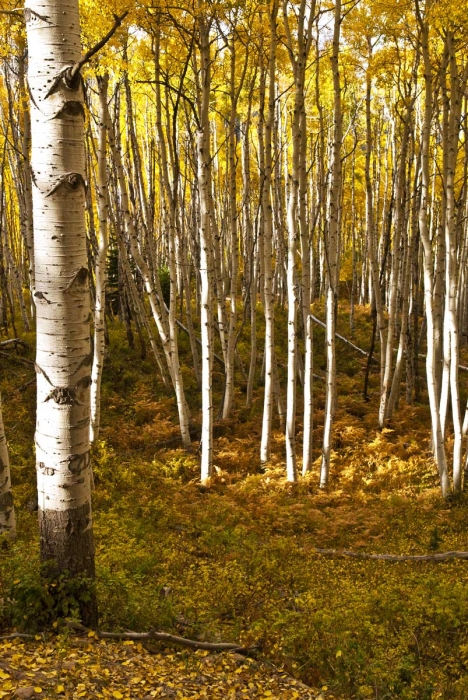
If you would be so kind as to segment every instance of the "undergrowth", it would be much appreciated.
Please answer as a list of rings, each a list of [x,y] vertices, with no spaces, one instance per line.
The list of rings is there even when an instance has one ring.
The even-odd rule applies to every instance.
[[[284,437],[276,424],[271,465],[262,469],[258,456],[262,392],[260,380],[252,409],[245,409],[243,392],[238,391],[233,418],[216,426],[216,474],[209,488],[198,484],[198,454],[179,450],[174,398],[162,390],[152,358],[141,359],[126,345],[121,328],[110,328],[111,344],[104,377],[102,432],[92,452],[95,482],[94,507],[98,596],[102,629],[167,630],[195,639],[234,641],[257,647],[258,652],[305,682],[324,686],[347,698],[401,699],[468,698],[468,563],[454,560],[442,564],[341,559],[318,555],[315,547],[410,554],[467,548],[466,497],[442,501],[429,449],[429,423],[426,405],[401,403],[393,423],[383,432],[376,429],[378,375],[372,374],[370,403],[362,400],[363,359],[347,350],[338,356],[338,410],[335,424],[330,491],[318,491],[317,478],[324,401],[322,387],[317,381],[315,399],[315,470],[293,487],[284,480]],[[34,497],[34,385],[26,386],[34,371],[12,358],[2,368],[1,383],[19,527],[17,542],[0,542],[0,625],[5,631],[14,628],[34,631],[50,623],[50,596],[39,576],[37,518],[27,507]],[[183,370],[190,385],[194,432],[200,422],[196,384],[188,362]],[[369,330],[367,311],[359,309],[355,342],[365,348]],[[62,617],[75,617],[74,592],[64,584],[61,593]],[[322,330],[317,328],[315,372],[323,371]],[[348,336],[344,309],[339,331]],[[221,399],[222,385],[215,385],[217,402]]]

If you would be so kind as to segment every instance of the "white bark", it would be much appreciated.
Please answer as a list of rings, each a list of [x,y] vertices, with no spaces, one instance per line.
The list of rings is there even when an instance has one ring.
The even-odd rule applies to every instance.
[[[209,37],[209,26],[205,19],[199,18],[200,57],[201,63],[201,91],[199,108],[200,122],[196,140],[197,154],[197,173],[200,207],[199,233],[200,247],[200,269],[201,289],[200,293],[202,357],[202,423],[201,446],[201,482],[206,482],[211,478],[213,466],[213,412],[212,386],[213,346],[213,298],[212,293],[214,278],[213,269],[214,261],[211,231],[212,218],[211,181],[210,171],[211,165],[209,108],[211,79],[211,63]]]
[[[89,437],[90,403],[89,395],[91,358],[90,354],[89,297],[85,218],[85,174],[83,90],[79,74],[72,81],[66,78],[67,73],[81,58],[78,4],[77,0],[27,0],[26,23],[29,56],[28,81],[31,99],[34,247],[36,284],[37,348],[36,358],[37,394],[36,453],[41,554],[43,561],[53,560],[59,570],[94,576],[94,554],[92,533],[90,448]],[[96,625],[97,611],[92,600],[82,613],[86,622]]]
[[[126,179],[120,151],[115,142],[115,137],[109,114],[107,114],[109,144],[114,157],[120,189],[123,214],[128,235],[131,253],[141,273],[152,312],[161,340],[168,368],[174,388],[176,397],[182,441],[184,447],[190,448],[191,444],[189,429],[189,413],[184,391],[182,374],[181,373],[176,338],[170,334],[171,323],[169,322],[160,290],[156,293],[155,286],[158,282],[158,278],[156,274],[154,280],[148,265],[140,252],[138,236],[131,213]]]
[[[341,160],[342,128],[341,94],[339,64],[339,48],[341,21],[341,0],[336,0],[334,22],[333,49],[331,61],[332,65],[334,93],[334,127],[332,153],[331,180],[329,198],[329,211],[328,234],[326,245],[327,271],[326,312],[326,356],[327,360],[326,379],[326,393],[325,416],[320,479],[320,487],[324,488],[328,485],[330,466],[331,444],[332,430],[336,399],[336,360],[335,345],[336,313],[335,309],[338,289],[339,271],[340,225],[339,209],[341,188],[342,172]]]
[[[428,391],[432,426],[432,439],[434,454],[438,470],[443,497],[450,493],[450,485],[440,420],[436,358],[436,332],[435,305],[433,295],[434,278],[432,244],[429,234],[428,221],[428,206],[430,177],[429,166],[430,131],[432,118],[433,102],[432,69],[428,45],[429,35],[428,26],[420,14],[419,5],[419,0],[416,0],[417,16],[421,31],[421,45],[424,63],[425,97],[425,104],[421,140],[421,202],[419,212],[419,227],[424,253],[424,289],[426,310],[427,332],[427,343],[426,366]]]
[[[265,374],[264,399],[260,453],[260,459],[262,463],[266,463],[270,460],[274,385],[274,365],[275,361],[274,342],[274,301],[273,296],[272,233],[273,233],[271,195],[272,165],[272,134],[274,119],[275,96],[276,50],[276,18],[278,10],[278,1],[274,0],[269,14],[270,36],[270,44],[268,68],[269,83],[268,96],[268,116],[264,120],[264,98],[261,99],[260,110],[259,139],[263,139],[263,143],[259,145],[260,156],[263,160],[263,170],[260,174],[262,178],[261,191],[261,200],[263,229],[259,234],[260,249],[260,261],[263,285],[262,294],[264,306],[265,322]]]
[[[16,520],[11,487],[11,478],[9,457],[3,421],[1,395],[0,396],[0,534],[6,534],[10,539],[14,539],[16,535]]]
[[[99,231],[100,235],[98,253],[95,266],[95,298],[94,321],[94,352],[91,376],[91,410],[90,439],[91,443],[98,439],[100,427],[101,385],[105,350],[105,294],[107,279],[107,271],[106,266],[108,246],[108,215],[109,209],[106,164],[107,138],[107,100],[108,74],[98,79],[100,108],[99,113],[98,175],[98,203]]]

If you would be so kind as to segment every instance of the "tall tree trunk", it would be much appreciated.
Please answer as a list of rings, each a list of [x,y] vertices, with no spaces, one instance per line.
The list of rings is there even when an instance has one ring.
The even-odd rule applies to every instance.
[[[106,164],[107,140],[107,106],[108,74],[98,78],[99,98],[100,105],[99,114],[98,174],[98,201],[99,231],[100,235],[98,252],[95,267],[95,284],[94,337],[94,351],[91,378],[91,410],[90,439],[91,443],[98,439],[100,427],[100,408],[101,386],[105,348],[105,294],[107,279],[108,224],[108,213],[109,209]]]
[[[198,21],[200,59],[201,63],[200,80],[199,126],[196,139],[197,149],[197,174],[200,204],[199,239],[200,243],[201,313],[202,367],[202,424],[201,447],[201,482],[206,482],[211,478],[213,466],[213,403],[212,390],[213,342],[213,300],[212,293],[214,278],[211,227],[212,220],[211,179],[210,173],[211,165],[209,107],[211,88],[211,64],[209,30],[209,23],[201,16]]]
[[[326,304],[326,355],[327,361],[325,418],[320,479],[320,487],[324,488],[328,485],[330,466],[331,440],[336,398],[336,355],[335,350],[336,310],[339,275],[340,223],[339,209],[342,177],[341,151],[342,143],[342,120],[340,74],[339,69],[339,50],[341,19],[341,0],[336,0],[334,18],[334,27],[332,57],[333,88],[334,100],[334,124],[330,189],[329,198],[329,221],[326,245],[327,273]]]
[[[29,0],[27,4],[28,76],[31,104],[34,240],[36,287],[37,337],[36,371],[37,375],[37,397],[36,450],[41,558],[44,563],[52,560],[57,571],[94,578],[94,554],[91,503],[91,475],[89,438],[91,365],[89,316],[90,312],[85,217],[85,174],[83,88],[79,74],[72,76],[71,69],[81,58],[78,4],[77,0]],[[90,588],[88,601],[81,600],[81,614],[86,625],[97,625],[97,608],[95,599]]]
[[[11,487],[11,481],[9,457],[3,421],[1,394],[0,397],[0,535],[5,534],[11,539],[16,538],[16,520]]]

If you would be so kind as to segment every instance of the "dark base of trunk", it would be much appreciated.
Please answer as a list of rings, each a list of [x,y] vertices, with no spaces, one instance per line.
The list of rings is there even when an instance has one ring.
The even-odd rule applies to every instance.
[[[51,582],[55,582],[56,586],[49,586],[49,591],[55,599],[57,617],[66,617],[71,613],[65,609],[71,599],[76,601],[83,624],[94,629],[98,623],[98,613],[94,582],[95,577],[93,532],[90,526],[91,516],[91,505],[87,505],[66,511],[39,510],[39,520],[41,555],[44,578]]]

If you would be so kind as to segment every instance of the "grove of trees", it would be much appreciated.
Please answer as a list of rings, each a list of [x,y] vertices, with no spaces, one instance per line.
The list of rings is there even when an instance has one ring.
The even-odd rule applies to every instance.
[[[342,351],[367,355],[362,401],[368,399],[370,371],[380,368],[380,400],[374,423],[384,429],[410,403],[426,401],[431,409],[427,432],[443,496],[463,491],[468,416],[460,397],[460,352],[468,337],[468,94],[468,20],[464,3],[451,0],[309,0],[209,2],[81,2],[81,26],[75,0],[29,0],[25,9],[3,0],[0,12],[0,328],[7,338],[36,325],[37,425],[35,437],[42,560],[55,560],[58,569],[93,576],[90,445],[99,439],[102,370],[106,360],[107,323],[118,317],[125,325],[130,344],[136,329],[142,349],[150,345],[155,371],[176,402],[182,447],[190,451],[199,417],[200,479],[209,484],[214,464],[213,429],[218,421],[229,421],[236,406],[252,407],[254,391],[263,386],[259,462],[270,462],[273,421],[279,421],[285,436],[284,469],[289,483],[317,468],[317,484],[326,489],[332,469],[333,425],[337,401],[336,355]],[[0,420],[0,531],[14,531],[8,462]],[[364,348],[353,343],[356,306],[367,306],[374,327]],[[315,382],[325,383],[323,443],[313,444]],[[325,373],[314,367],[313,325],[325,326]],[[336,333],[338,307],[349,302],[349,331],[344,341]],[[180,360],[180,334],[189,338],[190,366]],[[199,414],[188,406],[187,386],[197,388]],[[215,404],[213,382],[222,383],[222,400]],[[85,619],[95,624],[96,611],[91,601]],[[248,346],[248,363],[240,356],[239,343]]]

